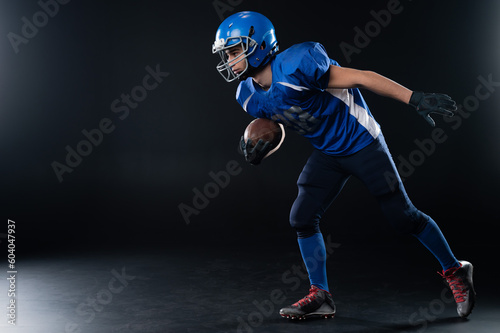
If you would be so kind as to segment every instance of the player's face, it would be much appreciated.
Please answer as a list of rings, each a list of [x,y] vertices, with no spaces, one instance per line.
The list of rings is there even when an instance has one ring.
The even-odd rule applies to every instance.
[[[227,58],[232,70],[235,74],[238,74],[244,71],[246,67],[246,60],[241,60],[243,56],[243,54],[242,56],[243,50],[241,46],[237,45],[225,51],[226,53]]]

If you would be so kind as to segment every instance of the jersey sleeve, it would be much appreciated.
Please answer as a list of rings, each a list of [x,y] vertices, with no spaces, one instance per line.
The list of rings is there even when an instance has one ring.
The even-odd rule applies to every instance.
[[[295,64],[295,68],[294,73],[289,73],[298,80],[299,80],[300,86],[305,86],[312,89],[323,90],[328,87],[330,65],[332,62],[327,53],[323,45],[319,43],[308,42],[300,45],[301,50],[299,49],[294,60]]]
[[[244,110],[246,112],[252,116],[256,118],[261,118],[265,117],[265,115],[260,108],[258,99],[254,97],[255,91],[251,87],[251,78],[250,78],[240,83],[237,90],[236,95],[236,100]]]

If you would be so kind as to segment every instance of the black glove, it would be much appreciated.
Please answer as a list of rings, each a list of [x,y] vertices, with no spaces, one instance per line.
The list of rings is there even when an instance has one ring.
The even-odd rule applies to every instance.
[[[443,94],[428,93],[418,92],[413,92],[409,102],[410,105],[416,108],[417,112],[426,119],[429,124],[434,127],[436,122],[431,118],[430,113],[434,113],[444,115],[451,117],[455,114],[451,111],[456,111],[457,109],[455,101],[452,100],[450,96]]]
[[[264,142],[261,138],[254,147],[251,145],[251,141],[250,139],[245,142],[243,135],[240,140],[240,144],[239,148],[244,155],[246,161],[253,165],[258,165],[267,154],[271,151],[272,147],[271,142],[265,141]]]

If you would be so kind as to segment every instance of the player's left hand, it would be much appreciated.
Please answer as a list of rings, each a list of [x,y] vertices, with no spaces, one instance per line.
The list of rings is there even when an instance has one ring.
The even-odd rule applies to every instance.
[[[410,105],[416,108],[417,112],[426,119],[429,124],[434,127],[435,123],[429,114],[433,113],[443,115],[451,117],[455,114],[452,112],[457,110],[456,103],[452,100],[450,96],[444,94],[434,93],[413,92],[409,102]]]
[[[240,149],[245,156],[246,161],[253,165],[259,165],[262,160],[268,153],[272,148],[271,142],[265,141],[260,139],[255,146],[252,146],[250,139],[245,142],[243,135],[240,141]]]

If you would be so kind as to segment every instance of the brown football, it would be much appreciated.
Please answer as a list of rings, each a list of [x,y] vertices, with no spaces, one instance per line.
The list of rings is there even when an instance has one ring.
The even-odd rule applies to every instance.
[[[246,143],[250,138],[252,147],[261,139],[264,141],[268,141],[272,143],[273,149],[266,155],[268,156],[275,152],[280,146],[284,139],[285,135],[284,129],[283,125],[268,119],[263,118],[259,118],[252,121],[246,128],[244,132],[244,139]]]

